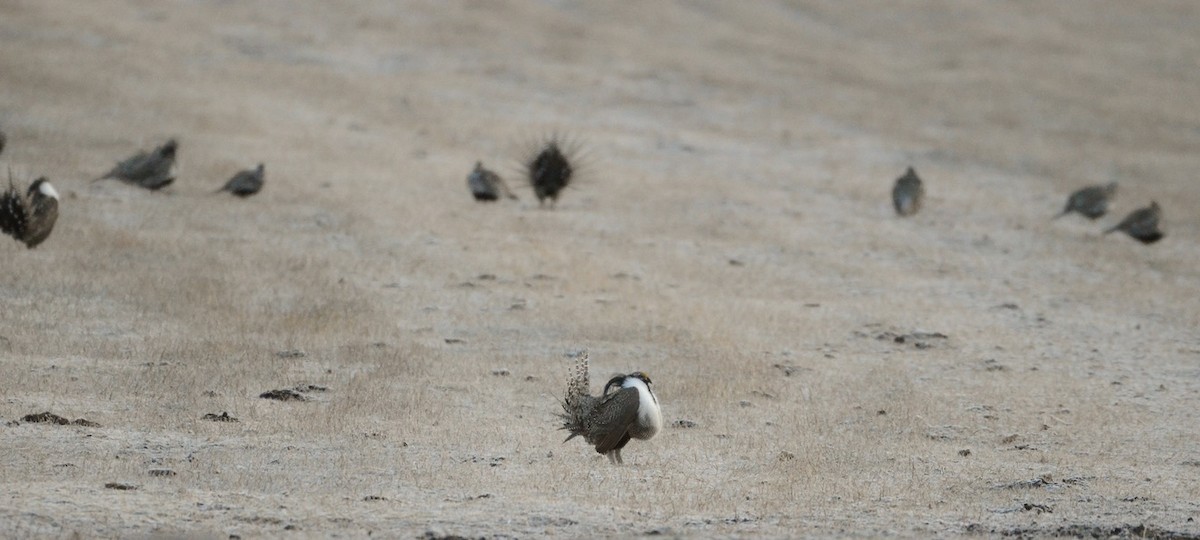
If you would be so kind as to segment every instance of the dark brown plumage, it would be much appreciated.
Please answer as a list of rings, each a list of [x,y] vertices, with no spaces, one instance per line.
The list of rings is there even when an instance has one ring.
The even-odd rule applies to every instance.
[[[496,173],[483,167],[481,162],[477,162],[473,170],[467,177],[468,187],[476,201],[485,202],[497,201],[501,196],[516,200],[517,196],[509,189],[505,181]]]
[[[586,352],[577,360],[574,376],[568,381],[567,395],[562,402],[563,411],[560,415],[563,421],[561,428],[570,432],[564,442],[581,435],[587,443],[593,445],[596,451],[607,456],[612,464],[622,464],[621,451],[632,438],[647,440],[653,437],[662,427],[662,416],[656,397],[650,387],[652,383],[649,377],[641,372],[617,376],[609,380],[600,396],[591,396],[589,391],[588,356]]]
[[[1105,231],[1104,235],[1120,230],[1144,244],[1151,244],[1161,240],[1166,234],[1160,230],[1161,209],[1156,202],[1151,202],[1150,206],[1135,210],[1117,225]]]
[[[11,177],[8,190],[0,194],[0,230],[25,244],[30,249],[34,248],[44,241],[50,235],[58,216],[58,193],[46,179],[42,177],[33,182],[24,194],[13,185]]]
[[[240,171],[227,181],[226,184],[215,192],[227,191],[242,198],[248,197],[257,193],[262,189],[265,181],[265,169],[264,164],[259,163],[255,169],[244,170]]]
[[[1117,189],[1117,182],[1106,185],[1097,185],[1084,187],[1071,194],[1062,212],[1055,217],[1055,219],[1062,217],[1072,212],[1078,213],[1090,219],[1094,220],[1106,214],[1110,200],[1114,197]]]
[[[895,210],[899,216],[909,216],[919,211],[923,202],[924,190],[922,182],[915,172],[914,168],[909,166],[904,175],[896,179],[893,189],[892,196]]]
[[[2,155],[7,141],[7,137],[5,133],[2,131],[0,131],[0,155]]]
[[[571,183],[575,170],[568,153],[564,151],[557,138],[552,138],[541,146],[539,151],[526,163],[526,169],[530,183],[541,206],[547,201],[553,207],[561,193]]]
[[[150,152],[141,152],[120,162],[107,173],[92,182],[110,178],[115,178],[130,184],[137,185],[150,190],[158,190],[171,184],[175,180],[174,167],[178,144],[175,139],[169,139],[167,142]]]

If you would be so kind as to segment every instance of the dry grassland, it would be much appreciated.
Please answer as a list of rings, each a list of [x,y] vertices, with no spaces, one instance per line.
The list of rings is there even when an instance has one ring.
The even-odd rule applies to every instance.
[[[690,537],[1051,534],[1200,535],[1200,190],[1200,10],[1191,2],[646,2],[136,1],[1,0],[0,7],[0,126],[10,137],[0,162],[22,181],[46,174],[64,195],[57,229],[38,250],[0,241],[0,537],[313,536],[624,537],[652,533]],[[562,446],[554,415],[575,350],[590,349],[594,380],[640,368],[652,375],[668,421],[696,422],[627,446],[619,468],[576,441]],[[540,210],[525,186],[520,203],[475,204],[464,179],[478,158],[515,182],[529,140],[548,133],[568,133],[588,155],[581,178],[553,211]],[[182,174],[168,193],[149,193],[112,181],[88,184],[120,158],[178,136]],[[1076,216],[1050,221],[1072,189],[1111,180],[1122,184],[1112,213],[1094,224]],[[1167,238],[1152,247],[1099,231],[1153,198],[1164,206]],[[890,209],[890,183],[910,163],[924,176],[929,196],[920,215],[898,220]],[[211,193],[235,171],[265,161],[267,188],[248,201]],[[313,384],[304,403],[259,399],[261,392]],[[100,427],[48,425],[20,419],[45,410]],[[227,411],[238,423],[202,420]]]

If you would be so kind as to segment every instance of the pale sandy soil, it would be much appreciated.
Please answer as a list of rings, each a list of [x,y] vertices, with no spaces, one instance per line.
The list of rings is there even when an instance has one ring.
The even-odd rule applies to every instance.
[[[47,174],[63,194],[61,217],[50,240],[32,252],[5,238],[0,247],[0,536],[413,537],[428,533],[476,537],[815,536],[1054,534],[1200,535],[1200,185],[1200,7],[1191,2],[429,2],[0,0],[0,126],[10,137],[0,164],[23,182]],[[590,349],[596,379],[641,368],[652,375],[668,421],[696,422],[629,445],[618,468],[576,440],[564,445],[553,418],[574,351]],[[525,185],[520,203],[475,204],[464,177],[478,158],[516,182],[531,139],[567,133],[586,155],[578,183],[553,211],[539,209]],[[148,193],[116,182],[88,183],[118,159],[178,136],[182,173],[169,193]],[[1094,223],[1077,216],[1051,221],[1071,189],[1110,180],[1122,184],[1113,213]],[[1152,199],[1163,205],[1168,237],[1152,247],[1098,232]],[[929,196],[920,215],[898,220],[890,210],[890,183],[911,163],[924,176]],[[268,187],[249,201],[210,193],[236,170],[265,161]],[[262,392],[304,384],[326,387],[305,403],[259,399]],[[44,410],[101,426],[55,426],[19,420]],[[919,331],[945,334],[897,343],[892,337]],[[241,422],[209,422],[201,415],[224,411]]]

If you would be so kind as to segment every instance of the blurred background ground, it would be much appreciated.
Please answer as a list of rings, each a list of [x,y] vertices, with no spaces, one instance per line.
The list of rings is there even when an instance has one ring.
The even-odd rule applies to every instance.
[[[1200,507],[1200,334],[1197,171],[1200,167],[1200,9],[1191,3],[807,2],[292,2],[4,0],[0,2],[0,125],[10,140],[0,162],[20,182],[46,174],[64,196],[56,230],[37,250],[0,242],[0,530],[7,536],[437,536],[715,536],[1027,534],[1198,535]],[[668,422],[693,422],[628,446],[620,469],[575,440],[563,445],[553,417],[574,353],[590,349],[594,379],[638,369],[651,373]],[[580,177],[553,211],[540,210],[518,173],[535,140],[565,134],[585,153]],[[91,180],[121,158],[175,136],[182,173],[167,194]],[[1100,231],[1154,199],[1164,207],[1166,239],[1150,247]],[[1074,188],[1119,181],[1113,212],[1095,223],[1076,216],[1051,221]],[[519,186],[520,203],[475,204],[464,178],[480,158]],[[890,209],[890,184],[910,163],[924,177],[928,196],[921,214],[898,220]],[[248,201],[210,194],[234,172],[265,162],[267,187]],[[43,410],[99,427],[22,422]],[[308,402],[259,399],[265,391],[300,387]],[[204,421],[225,412],[239,422]]]

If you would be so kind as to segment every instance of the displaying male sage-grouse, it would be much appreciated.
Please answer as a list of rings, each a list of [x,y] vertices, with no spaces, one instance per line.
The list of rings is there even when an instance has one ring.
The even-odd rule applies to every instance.
[[[478,160],[473,170],[467,177],[467,185],[476,201],[489,202],[498,200],[501,195],[514,200],[518,198],[508,187],[505,181],[496,173],[483,167]]]
[[[562,402],[563,412],[560,416],[563,421],[562,428],[570,433],[564,442],[581,435],[587,443],[593,445],[598,453],[606,455],[613,464],[622,464],[621,449],[633,438],[648,440],[655,436],[663,426],[662,414],[656,397],[651,388],[651,380],[645,373],[639,372],[617,376],[608,381],[600,396],[591,396],[589,388],[588,356],[586,352],[577,360],[574,373],[568,384],[566,395]]]
[[[1131,213],[1117,225],[1105,231],[1104,235],[1120,230],[1144,244],[1152,244],[1163,238],[1166,234],[1158,228],[1161,217],[1161,210],[1157,202],[1151,202],[1150,206],[1136,210]]]
[[[45,240],[50,235],[58,216],[58,203],[59,195],[50,183],[43,177],[33,182],[24,195],[15,187],[10,177],[8,190],[0,194],[0,230],[26,245],[28,249],[34,248]]]
[[[915,172],[914,168],[910,166],[904,175],[898,178],[895,183],[892,194],[893,202],[897,214],[901,216],[908,216],[914,214],[920,210],[922,204],[924,193],[922,182]]]
[[[1117,189],[1117,182],[1104,185],[1087,186],[1076,191],[1070,195],[1063,211],[1055,217],[1055,219],[1063,217],[1072,212],[1076,212],[1090,219],[1094,220],[1106,214],[1110,199],[1114,197]]]
[[[263,186],[265,179],[265,171],[264,164],[259,163],[255,169],[249,170],[243,170],[237,173],[227,181],[225,185],[213,193],[218,193],[222,191],[226,191],[243,198],[253,195],[259,192]]]
[[[560,194],[570,183],[575,171],[567,154],[560,147],[557,140],[551,138],[529,162],[526,167],[530,182],[541,207],[548,199],[552,208]]]
[[[174,167],[178,143],[170,138],[167,142],[150,152],[141,152],[120,162],[107,173],[92,182],[113,178],[151,190],[157,190],[169,185],[175,180]]]

